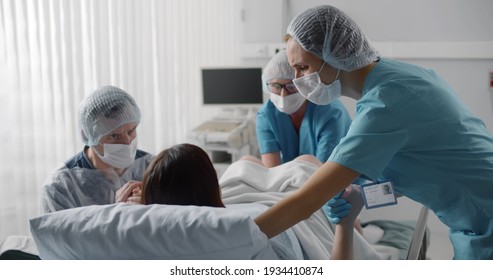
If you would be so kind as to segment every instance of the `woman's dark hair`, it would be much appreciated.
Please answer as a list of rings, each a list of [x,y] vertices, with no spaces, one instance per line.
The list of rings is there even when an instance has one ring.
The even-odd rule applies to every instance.
[[[192,144],[177,144],[159,153],[146,170],[143,180],[143,189],[141,203],[148,204],[192,205],[201,206],[224,207],[221,198],[220,189],[215,169],[207,153],[199,147]]]

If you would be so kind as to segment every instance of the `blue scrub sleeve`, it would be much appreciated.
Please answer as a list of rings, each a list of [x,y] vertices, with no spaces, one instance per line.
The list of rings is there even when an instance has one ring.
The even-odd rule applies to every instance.
[[[356,114],[348,133],[334,150],[328,161],[330,161],[338,163],[364,175],[372,180],[376,181],[395,155],[404,145],[408,138],[408,132],[404,127],[403,122],[396,110],[403,109],[392,102],[396,99],[382,97],[377,93],[368,93],[358,102],[357,107]]]
[[[323,113],[330,113],[331,115],[329,119],[322,122],[322,128],[318,130],[323,132],[321,134],[317,141],[316,156],[321,162],[325,162],[330,156],[333,151],[340,141],[347,133],[351,123],[351,119],[349,115],[346,111],[338,110],[334,106],[334,109]]]
[[[407,132],[402,130],[389,133],[381,134],[376,133],[372,134],[366,134],[352,135],[344,139],[339,146],[335,149],[333,154],[330,156],[329,161],[336,162],[370,178],[371,180],[376,181],[380,177],[382,172],[402,145],[402,140],[406,138]],[[386,146],[382,144],[386,142]]]
[[[259,149],[260,154],[270,153],[275,152],[279,152],[280,148],[275,138],[274,134],[272,130],[267,116],[262,112],[258,112],[256,119],[256,130],[257,138]]]
[[[335,147],[336,146],[332,143],[336,143],[334,141],[330,139],[330,135],[324,134],[318,142],[317,147],[316,156],[319,161],[324,162],[328,159]]]

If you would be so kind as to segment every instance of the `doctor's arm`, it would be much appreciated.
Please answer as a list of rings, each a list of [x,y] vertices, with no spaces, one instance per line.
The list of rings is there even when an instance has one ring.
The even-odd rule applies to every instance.
[[[255,221],[261,230],[270,238],[271,238],[286,230],[299,222],[308,218],[316,211],[320,209],[328,200],[352,183],[359,175],[359,173],[339,164],[332,162],[326,162],[306,181],[300,189],[289,196],[278,202],[256,218]]]
[[[340,107],[335,105],[329,111],[320,111],[315,115],[313,116],[316,127],[316,156],[320,161],[324,162],[328,159],[335,148],[339,143],[341,139],[345,137],[349,129],[351,121],[350,117],[344,109],[342,103]]]
[[[76,185],[68,175],[64,174],[56,174],[49,178],[44,184],[41,195],[41,213],[48,213],[67,209],[74,208],[80,206],[80,203],[74,195],[70,190],[75,189],[74,185]]]
[[[280,165],[281,164],[280,153],[281,152],[273,152],[269,153],[266,153],[261,155],[261,160],[263,165],[268,168]]]
[[[258,144],[259,149],[261,154],[261,158],[262,164],[266,167],[272,167],[277,166],[281,164],[281,157],[280,148],[275,136],[268,117],[264,112],[260,111],[257,115],[256,122],[256,133]]]

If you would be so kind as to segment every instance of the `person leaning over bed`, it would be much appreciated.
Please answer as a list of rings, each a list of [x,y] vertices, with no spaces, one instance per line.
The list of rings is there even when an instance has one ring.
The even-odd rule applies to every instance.
[[[137,148],[137,127],[140,122],[141,112],[133,97],[123,90],[113,86],[104,86],[94,91],[81,102],[78,113],[78,118],[81,136],[84,143],[83,150],[69,159],[45,180],[41,197],[41,211],[45,213],[83,206],[109,204],[120,201],[126,201],[128,191],[137,195],[140,194],[140,182],[146,168],[154,156]],[[131,196],[129,202],[139,202],[136,198]]]
[[[142,191],[141,204],[154,204],[187,205],[218,207],[225,207],[222,201],[220,188],[215,169],[207,153],[199,147],[192,144],[177,144],[164,150],[155,157],[146,170],[142,183]],[[354,222],[363,205],[359,189],[348,187],[342,196],[352,205],[348,215],[342,218],[340,223],[336,227],[334,244],[331,255],[333,259],[347,258],[352,255],[353,247]],[[303,156],[310,157],[315,161],[319,161],[311,156]]]
[[[288,26],[286,40],[289,63],[295,70],[297,78],[293,80],[301,94],[312,100],[324,99],[325,103],[338,98],[341,94],[356,100],[356,113],[348,133],[335,148],[328,160],[304,184],[298,191],[280,201],[255,219],[261,230],[270,238],[308,217],[358,177],[363,176],[374,182],[392,182],[394,192],[412,199],[432,210],[441,221],[449,227],[449,236],[454,249],[454,259],[493,259],[493,142],[493,137],[482,120],[477,117],[460,101],[452,88],[434,71],[419,66],[390,59],[382,58],[355,22],[343,12],[333,6],[323,5],[305,10],[294,18]]]

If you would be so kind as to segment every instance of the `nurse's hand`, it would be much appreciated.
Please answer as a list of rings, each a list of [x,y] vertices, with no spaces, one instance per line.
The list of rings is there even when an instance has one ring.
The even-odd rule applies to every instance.
[[[344,218],[348,217],[345,222],[354,222],[359,214],[362,208],[363,204],[363,200],[361,196],[360,186],[354,184],[349,186],[343,191],[339,193],[330,200],[323,206],[323,210],[328,219],[330,223],[335,224],[339,224]]]
[[[142,182],[138,181],[129,181],[119,189],[116,193],[115,197],[115,201],[116,203],[121,202],[136,203],[140,203],[141,194],[142,188]]]
[[[341,197],[344,191],[342,191],[339,193],[331,199],[322,207],[324,212],[330,223],[334,224],[338,224],[342,218],[346,217],[349,213],[351,208],[351,204],[346,201],[346,199]]]

